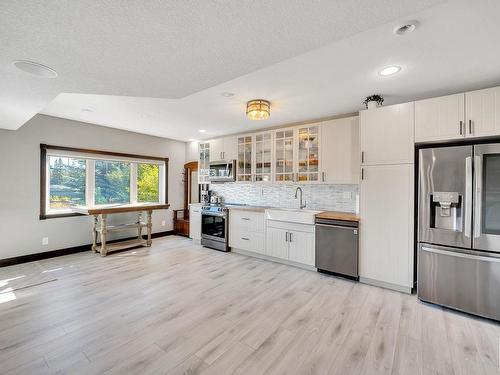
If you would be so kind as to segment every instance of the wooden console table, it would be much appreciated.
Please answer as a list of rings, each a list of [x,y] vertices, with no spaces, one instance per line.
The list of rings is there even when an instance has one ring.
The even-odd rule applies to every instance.
[[[151,246],[152,241],[151,237],[152,227],[152,212],[155,210],[168,209],[170,204],[135,204],[133,205],[120,205],[101,207],[97,208],[75,207],[72,209],[76,212],[91,216],[93,216],[93,226],[92,233],[93,237],[92,248],[92,252],[100,252],[101,256],[105,256],[110,252],[140,246]],[[127,213],[130,212],[137,212],[137,222],[113,225],[108,225],[107,220],[107,216],[111,214]],[[136,229],[138,234],[137,238],[114,242],[110,244],[107,243],[107,237],[108,233],[116,232],[131,229]],[[147,240],[142,237],[142,228],[146,228]],[[147,213],[147,219],[145,223],[142,219],[143,211]]]

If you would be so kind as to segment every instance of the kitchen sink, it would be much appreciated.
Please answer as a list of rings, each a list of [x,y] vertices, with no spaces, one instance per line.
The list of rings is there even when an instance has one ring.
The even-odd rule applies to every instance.
[[[266,209],[266,218],[269,220],[289,222],[302,224],[306,224],[313,225],[315,222],[315,215],[320,213],[324,211],[301,209],[292,209],[281,208],[277,209]]]

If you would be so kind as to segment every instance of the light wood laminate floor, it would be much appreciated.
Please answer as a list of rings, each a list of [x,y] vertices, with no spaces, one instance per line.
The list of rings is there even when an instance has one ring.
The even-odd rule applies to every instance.
[[[17,299],[0,304],[0,373],[12,374],[225,374],[498,374],[500,325],[421,303],[415,297],[287,266],[232,253],[223,253],[193,245],[191,240],[172,236],[154,241],[152,248],[144,248],[113,254],[105,258],[89,252],[45,260],[41,263],[57,277],[57,281],[14,292]]]

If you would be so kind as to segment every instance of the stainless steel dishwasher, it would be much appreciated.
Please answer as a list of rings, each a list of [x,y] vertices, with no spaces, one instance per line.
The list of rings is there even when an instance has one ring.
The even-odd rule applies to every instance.
[[[323,272],[336,274],[344,276],[357,280],[359,279],[358,268],[358,223],[353,221],[348,221],[329,219],[318,219],[316,221],[315,265],[319,272]]]

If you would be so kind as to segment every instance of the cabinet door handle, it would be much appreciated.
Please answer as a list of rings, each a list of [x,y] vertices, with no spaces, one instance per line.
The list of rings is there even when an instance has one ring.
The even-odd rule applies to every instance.
[[[469,123],[469,134],[472,135],[472,121],[470,118]]]
[[[292,232],[289,232],[289,242],[292,242]]]
[[[286,232],[285,235],[285,241],[288,242],[288,234],[290,233]]]
[[[459,123],[460,131],[460,135],[463,135],[463,122],[461,119]]]
[[[362,151],[361,154],[361,162],[364,163],[364,151]]]
[[[244,240],[249,241],[249,238],[243,237],[240,239]]]
[[[361,168],[361,180],[364,180],[364,168]]]
[[[322,172],[322,182],[325,182],[325,172]]]

